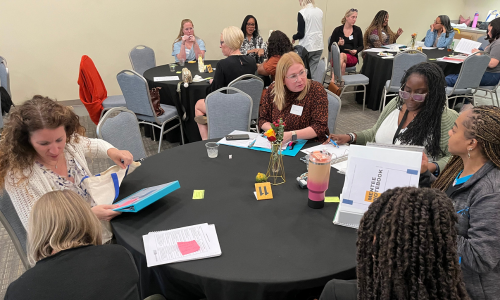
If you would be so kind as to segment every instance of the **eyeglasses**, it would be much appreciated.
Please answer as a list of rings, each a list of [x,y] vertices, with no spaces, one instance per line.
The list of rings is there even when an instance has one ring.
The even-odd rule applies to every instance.
[[[354,8],[351,8],[350,11],[353,12],[358,12],[358,10]]]
[[[427,93],[425,94],[419,94],[407,92],[403,90],[399,90],[399,95],[402,99],[406,100],[410,99],[410,96],[414,101],[418,102],[422,102],[425,100]]]
[[[255,23],[247,23],[246,26],[253,27],[255,27]]]
[[[306,77],[308,72],[307,69],[303,69],[303,70],[298,73],[299,74],[294,74],[290,76],[288,76],[285,78],[292,80],[293,82],[297,82],[299,77]]]
[[[434,24],[439,25],[437,24],[441,24],[443,23],[438,23],[435,21],[434,20]]]

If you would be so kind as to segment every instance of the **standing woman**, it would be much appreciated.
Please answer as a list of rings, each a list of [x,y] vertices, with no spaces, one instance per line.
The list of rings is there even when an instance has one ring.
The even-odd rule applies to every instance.
[[[357,19],[358,13],[358,9],[351,8],[346,12],[344,17],[341,22],[343,25],[336,27],[332,33],[328,47],[328,50],[331,51],[331,44],[336,41],[339,46],[341,67],[342,76],[343,74],[344,76],[346,67],[354,67],[358,62],[358,53],[363,50],[363,38],[362,31],[359,27],[354,25]],[[334,80],[332,76],[332,81]]]
[[[473,299],[497,299],[500,292],[500,198],[500,108],[493,106],[480,106],[462,112],[449,133],[448,149],[453,156],[433,185],[431,186],[447,193],[451,199],[458,217],[457,230],[458,254],[460,258],[463,277],[469,296]],[[424,171],[424,175],[429,173]]]
[[[430,25],[430,29],[428,30],[425,39],[425,43],[424,41],[426,47],[432,47],[445,48],[449,46],[453,40],[455,33],[451,25],[449,17],[446,15],[441,15],[436,18],[433,24]]]
[[[267,45],[259,34],[258,24],[256,18],[251,15],[247,15],[244,20],[242,24],[241,29],[245,37],[240,49],[241,55],[247,55],[251,56],[255,59],[257,63],[261,63],[265,58],[267,54]]]
[[[294,44],[295,40],[299,40],[299,45],[303,46],[309,52],[309,65],[311,73],[314,74],[322,53],[324,47],[323,42],[322,25],[323,14],[322,10],[314,6],[314,0],[298,0],[302,8],[299,12],[297,19],[298,24],[297,27],[297,32],[292,38],[292,44]]]
[[[200,55],[204,58],[204,55],[206,51],[204,41],[195,35],[193,22],[189,19],[185,19],[181,21],[181,25],[179,34],[173,44],[173,49],[172,56],[174,56],[176,62],[180,62],[178,60],[191,61],[197,60]]]
[[[404,31],[400,28],[398,30],[395,34],[391,29],[388,24],[389,16],[388,12],[384,10],[380,10],[376,15],[370,25],[366,30],[364,37],[364,48],[378,48],[382,46],[391,44],[395,43],[398,38]]]

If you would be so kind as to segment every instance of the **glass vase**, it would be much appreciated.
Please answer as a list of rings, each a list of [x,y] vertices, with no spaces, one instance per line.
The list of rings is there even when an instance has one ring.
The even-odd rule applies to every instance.
[[[271,154],[268,169],[266,175],[268,177],[268,181],[273,185],[277,185],[285,183],[285,173],[284,169],[282,149],[281,142],[272,142],[271,145]]]

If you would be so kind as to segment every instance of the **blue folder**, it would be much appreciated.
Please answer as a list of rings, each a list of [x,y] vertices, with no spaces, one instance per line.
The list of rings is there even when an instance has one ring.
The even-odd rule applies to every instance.
[[[142,189],[135,193],[113,204],[115,205],[121,205],[120,207],[113,209],[114,211],[127,212],[137,212],[172,192],[180,188],[180,185],[178,181],[174,181],[169,183]]]
[[[293,149],[289,149],[289,147],[288,147],[284,150],[282,152],[283,155],[290,156],[294,157],[302,148],[305,144],[306,144],[307,140],[297,140],[295,145]],[[249,148],[246,146],[231,145],[221,144],[223,145],[236,147],[243,148],[260,151],[267,152],[271,153],[271,149],[267,148],[253,147]]]

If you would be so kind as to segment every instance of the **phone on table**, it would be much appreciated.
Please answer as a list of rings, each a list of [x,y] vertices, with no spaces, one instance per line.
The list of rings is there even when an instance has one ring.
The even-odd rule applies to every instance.
[[[247,134],[235,134],[231,135],[231,134],[226,136],[226,140],[246,140],[250,139],[249,135]]]

